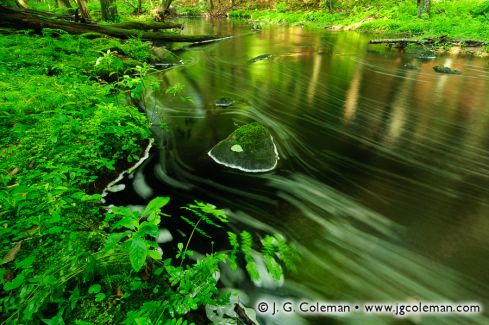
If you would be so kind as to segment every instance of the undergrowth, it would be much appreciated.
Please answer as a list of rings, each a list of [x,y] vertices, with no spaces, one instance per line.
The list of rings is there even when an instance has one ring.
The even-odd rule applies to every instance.
[[[67,322],[78,324],[187,324],[196,320],[192,313],[196,311],[202,315],[204,306],[228,303],[230,295],[220,295],[215,276],[221,262],[237,267],[241,255],[252,280],[259,276],[254,259],[254,249],[260,250],[270,273],[276,278],[282,275],[282,265],[293,267],[296,255],[280,236],[253,237],[249,232],[227,233],[229,250],[205,252],[197,259],[190,248],[193,235],[200,232],[208,235],[208,227],[225,232],[228,218],[224,212],[206,203],[196,202],[185,206],[181,218],[194,229],[187,242],[178,243],[178,251],[163,253],[156,243],[160,227],[170,217],[160,211],[169,202],[168,198],[154,198],[143,211],[134,211],[121,207],[114,207],[108,212],[101,208],[99,194],[104,184],[121,170],[139,159],[150,133],[148,118],[127,100],[127,95],[140,99],[146,87],[152,86],[148,76],[149,66],[143,62],[151,59],[149,45],[136,39],[123,42],[106,39],[89,39],[83,36],[72,36],[56,30],[46,30],[43,36],[30,36],[27,32],[0,36],[0,252],[0,323],[15,324],[63,324]]]
[[[417,12],[416,1],[405,0],[401,1],[335,1],[335,6],[331,11],[327,9],[325,1],[322,8],[309,8],[302,6],[294,7],[294,3],[280,2],[276,3],[275,8],[257,10],[249,6],[245,6],[229,13],[230,17],[250,19],[267,23],[284,23],[319,28],[329,28],[345,30],[359,30],[373,32],[386,32],[413,35],[421,37],[434,37],[445,36],[458,39],[477,39],[489,41],[489,31],[486,26],[489,21],[489,2],[485,0],[437,1],[432,1],[431,15],[420,18],[416,17]]]

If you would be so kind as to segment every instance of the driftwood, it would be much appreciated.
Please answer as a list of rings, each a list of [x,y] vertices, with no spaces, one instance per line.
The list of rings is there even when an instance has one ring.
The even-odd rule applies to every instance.
[[[449,39],[445,37],[438,38],[414,39],[405,38],[397,39],[378,39],[370,40],[368,44],[396,44],[402,47],[404,47],[408,44],[430,45],[439,44],[447,44],[459,46],[474,47],[478,47],[486,45],[487,43],[483,41],[479,40],[463,40]]]
[[[98,33],[101,36],[109,36],[117,38],[125,39],[133,37],[139,37],[143,40],[169,42],[209,42],[224,38],[222,36],[208,35],[189,35],[169,34],[158,32],[143,31],[136,29],[130,29],[120,28],[121,24],[115,27],[112,25],[103,25],[79,23],[53,18],[52,14],[30,10],[26,10],[18,8],[9,8],[0,6],[0,27],[4,27],[18,29],[30,29],[37,33],[41,32],[43,28],[60,29],[72,34]],[[156,29],[154,24],[150,24],[145,30]],[[168,26],[168,24],[159,25],[157,26]],[[135,25],[130,27],[137,27]]]

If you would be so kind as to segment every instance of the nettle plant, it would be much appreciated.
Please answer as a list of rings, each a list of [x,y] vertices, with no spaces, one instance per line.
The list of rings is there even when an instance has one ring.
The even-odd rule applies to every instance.
[[[104,252],[121,256],[128,260],[134,272],[152,280],[154,286],[146,289],[151,290],[155,297],[147,301],[138,308],[128,313],[125,323],[163,324],[167,321],[175,320],[206,305],[221,305],[229,302],[229,295],[219,293],[215,274],[219,272],[221,263],[228,263],[234,271],[238,266],[238,256],[242,256],[250,278],[257,281],[260,276],[253,255],[253,247],[258,246],[264,259],[268,271],[276,280],[283,276],[282,264],[293,271],[298,256],[294,248],[286,243],[282,236],[265,235],[261,241],[261,245],[255,245],[256,238],[247,231],[236,233],[228,231],[227,236],[230,249],[216,252],[207,252],[194,259],[194,252],[188,248],[196,232],[212,240],[212,235],[205,231],[203,225],[223,231],[230,218],[223,211],[210,204],[197,201],[182,208],[189,214],[179,217],[193,228],[186,243],[177,243],[178,249],[173,256],[164,254],[155,242],[159,235],[159,228],[169,216],[160,211],[169,201],[169,197],[159,197],[152,200],[143,211],[136,211],[123,207],[113,207],[107,215],[103,227],[109,227],[111,234],[106,238]]]

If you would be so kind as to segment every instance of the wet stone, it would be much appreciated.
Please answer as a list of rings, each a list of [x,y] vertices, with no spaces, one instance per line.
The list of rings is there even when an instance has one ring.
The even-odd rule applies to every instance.
[[[227,97],[221,97],[215,100],[215,106],[220,107],[228,107],[234,104],[235,102],[235,100],[231,98]]]
[[[434,71],[438,73],[451,74],[462,74],[462,72],[461,71],[449,68],[449,67],[438,65],[433,67]]]
[[[209,151],[208,155],[216,162],[227,167],[238,169],[247,172],[264,172],[272,170],[276,167],[279,158],[276,146],[270,133],[266,127],[258,123],[252,123],[239,127],[225,139],[221,141],[217,144]]]
[[[249,60],[248,59],[248,63],[254,63],[260,61],[267,60],[273,57],[272,56],[271,54],[263,54],[265,55],[260,55]]]

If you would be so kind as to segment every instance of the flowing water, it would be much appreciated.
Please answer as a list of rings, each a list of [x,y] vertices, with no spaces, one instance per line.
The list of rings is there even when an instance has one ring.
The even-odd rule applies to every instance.
[[[418,60],[416,49],[401,51],[367,44],[370,36],[351,32],[312,31],[300,28],[272,27],[253,32],[249,24],[224,21],[187,20],[185,24],[187,33],[226,33],[235,37],[203,46],[186,48],[176,52],[185,63],[158,74],[160,89],[147,95],[146,108],[153,121],[157,144],[150,158],[136,174],[138,195],[120,194],[125,204],[144,204],[153,195],[169,195],[178,202],[200,199],[230,210],[235,228],[256,231],[277,231],[298,245],[302,260],[297,273],[288,274],[284,288],[255,293],[255,297],[289,296],[327,301],[359,302],[372,301],[471,301],[487,304],[489,299],[489,71],[487,61],[469,56],[440,56],[433,60]],[[280,155],[278,166],[273,172],[250,174],[217,165],[206,153],[240,125],[255,121],[262,122],[272,133]],[[421,316],[410,321],[425,323],[487,323],[488,319]],[[376,318],[354,313],[350,316],[327,321],[334,323],[398,322],[391,316]],[[431,68],[436,65],[444,65],[463,71],[462,75],[438,74]],[[280,317],[267,319],[278,324],[300,324],[299,318]],[[236,102],[228,107],[217,107],[214,102],[221,97],[230,97]],[[314,318],[309,322],[325,324],[326,318]],[[181,92],[176,96],[164,90],[169,87]],[[248,61],[263,54],[263,61]],[[159,127],[161,120],[169,126]],[[417,68],[406,68],[408,62]]]

